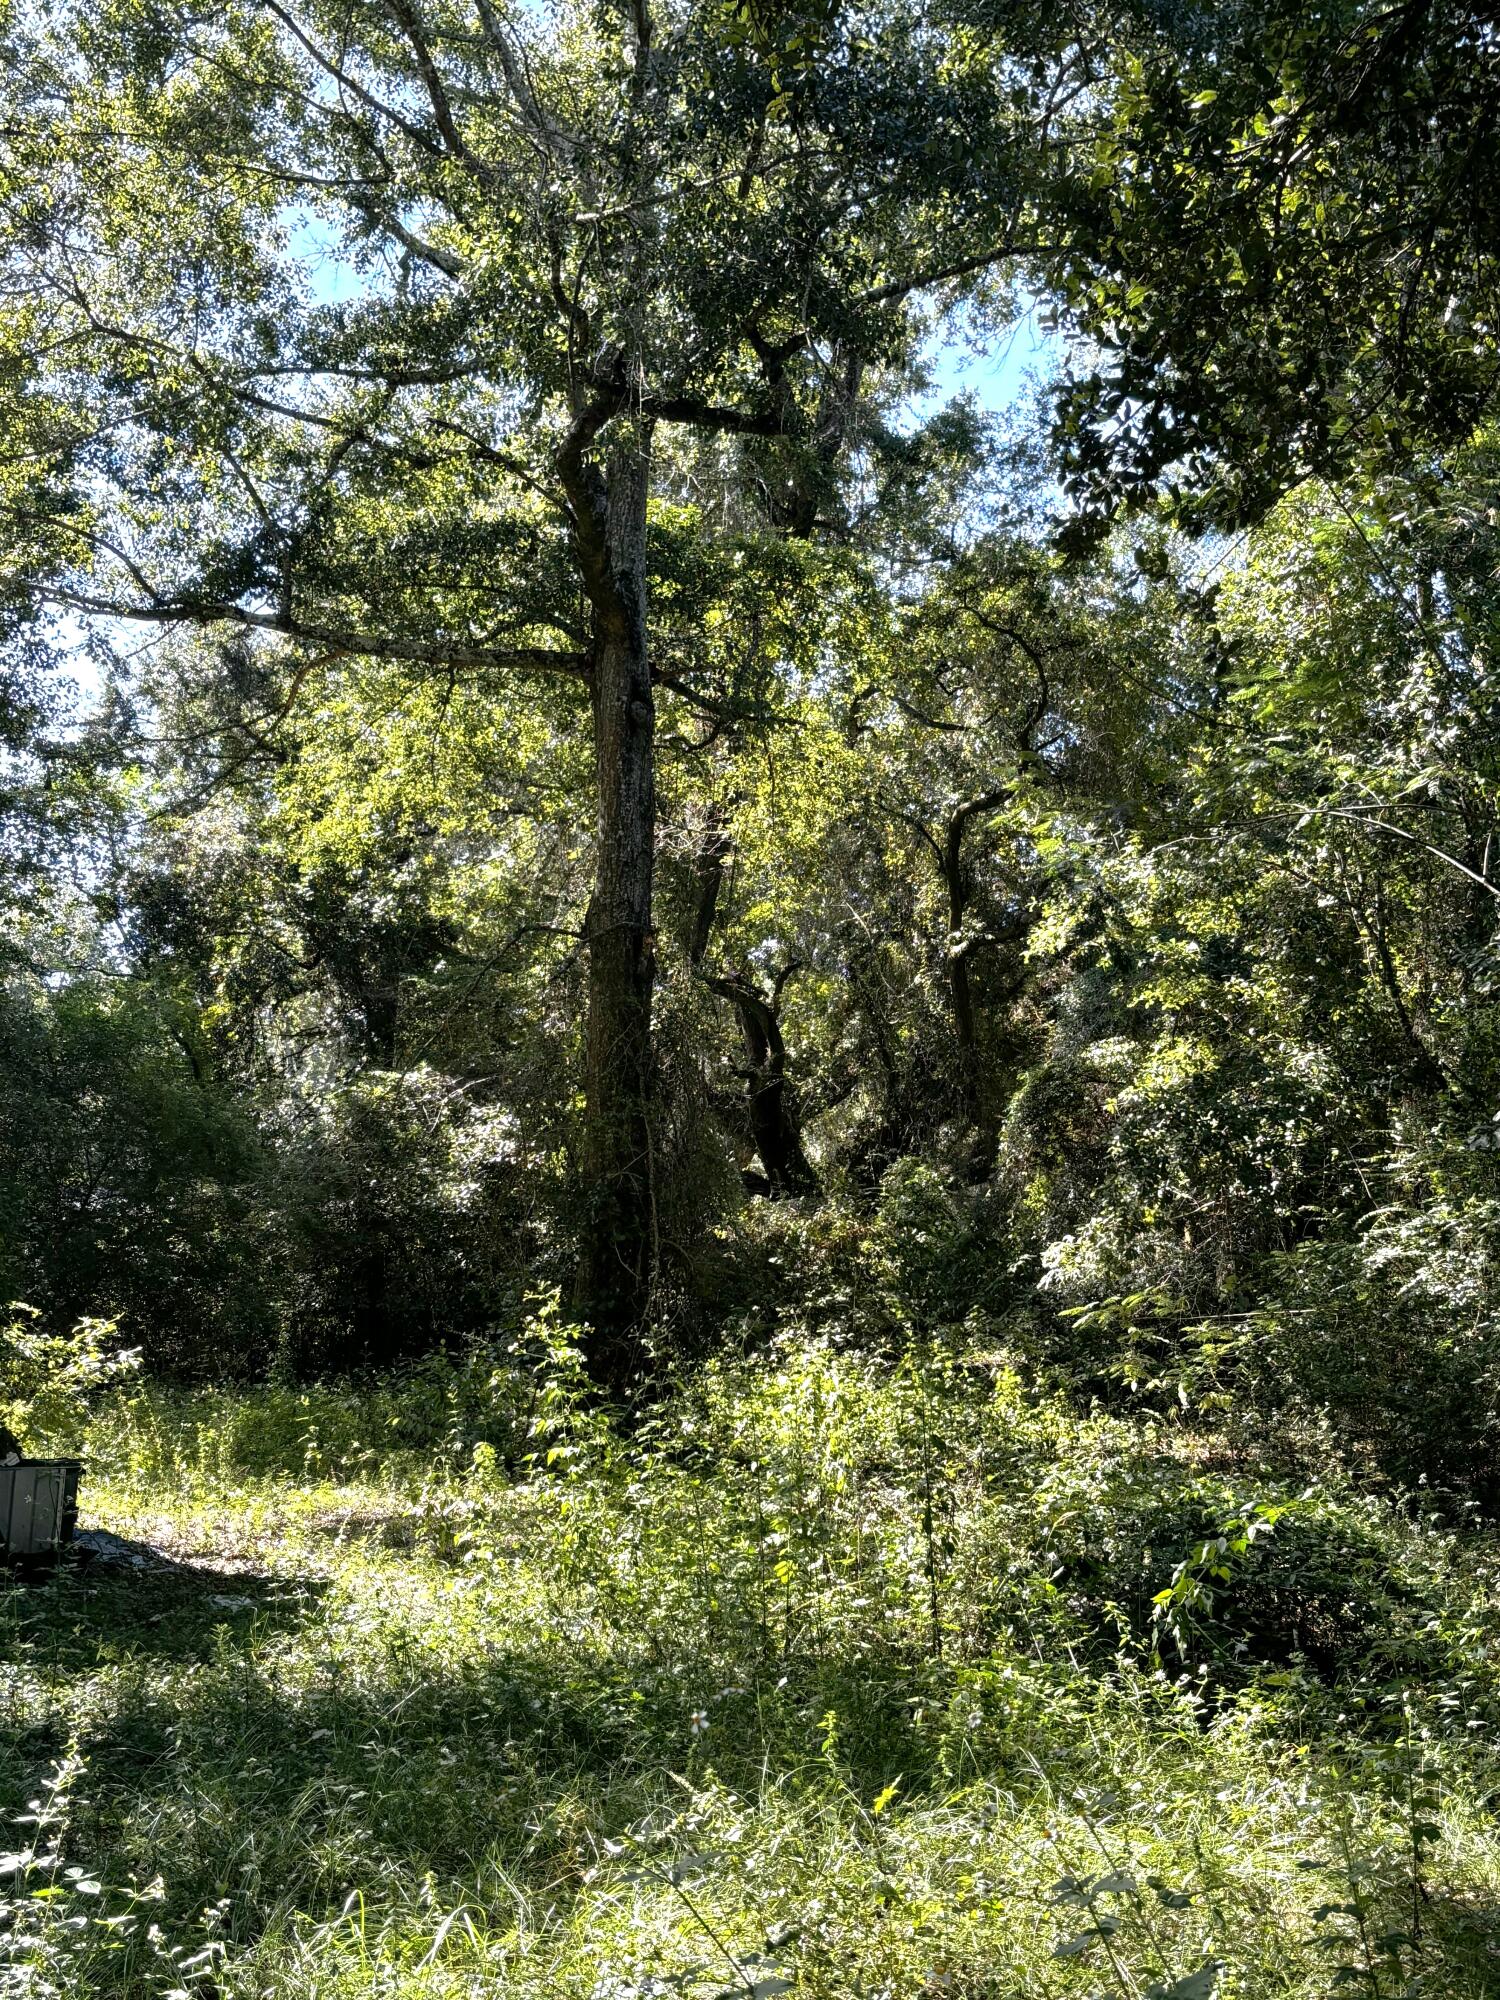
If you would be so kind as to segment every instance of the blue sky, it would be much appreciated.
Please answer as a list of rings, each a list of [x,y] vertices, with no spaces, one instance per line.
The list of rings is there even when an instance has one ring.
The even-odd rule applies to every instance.
[[[353,265],[342,257],[335,234],[323,219],[310,210],[303,210],[287,231],[287,247],[292,256],[301,262],[308,281],[311,297],[316,304],[325,305],[342,303],[359,295],[367,287]]]
[[[966,335],[961,323],[934,349],[933,390],[915,403],[915,414],[926,415],[965,390],[974,394],[983,408],[999,413],[1021,398],[1032,375],[1049,376],[1057,366],[1062,344],[1046,337],[1039,328],[1036,301],[1025,306],[1008,330],[979,344]],[[317,304],[337,304],[359,296],[367,287],[366,281],[344,255],[327,223],[311,211],[304,211],[288,231],[288,249],[303,265],[312,298]]]
[[[1009,408],[1022,397],[1032,376],[1047,377],[1059,366],[1061,341],[1043,334],[1038,324],[1038,308],[1035,301],[1023,311],[1007,331],[979,346],[957,334],[945,340],[933,355],[934,390],[930,398],[924,400],[925,407],[939,406],[963,391],[974,393],[983,408],[997,413]]]

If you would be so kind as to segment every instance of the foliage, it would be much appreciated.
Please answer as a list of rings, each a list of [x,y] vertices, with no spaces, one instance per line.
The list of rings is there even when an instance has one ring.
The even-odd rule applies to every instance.
[[[18,2],[0,20],[0,1295],[32,1299],[0,1337],[0,1414],[35,1448],[86,1452],[103,1553],[0,1591],[0,1994],[220,2000],[545,1991],[578,2000],[1072,1996],[1118,2000],[1474,1996],[1493,1991],[1500,1391],[1500,906],[1494,26],[1469,0],[1037,5],[751,0],[232,2],[192,19],[136,0]],[[1024,309],[1063,336],[1049,425],[946,393],[958,344],[992,358]]]
[[[1487,1991],[1495,1854],[1485,1802],[1494,1784],[1493,1564],[1484,1533],[1454,1532],[1330,1480],[1316,1494],[1277,1496],[1202,1466],[1203,1435],[1121,1418],[1087,1423],[961,1348],[889,1366],[802,1339],[687,1381],[629,1438],[583,1397],[576,1335],[544,1306],[520,1353],[491,1364],[493,1406],[521,1446],[512,1476],[474,1434],[379,1443],[389,1415],[452,1408],[439,1369],[366,1414],[368,1448],[296,1449],[309,1409],[258,1389],[185,1404],[139,1391],[95,1419],[91,1517],[166,1552],[152,1567],[99,1564],[0,1598],[6,1643],[0,1787],[13,1814],[4,1961],[17,1990],[125,1996],[213,1982],[222,1993],[461,1991],[475,1982],[589,1993],[804,1991],[833,2000],[941,1970],[966,1989],[1320,1995],[1338,1969],[1388,1995],[1413,1979],[1455,1997]],[[1174,1608],[1188,1656],[1149,1602],[1180,1570],[1209,1588]],[[1203,1527],[1255,1518],[1264,1532],[1203,1559]]]
[[[13,1302],[7,1324],[0,1331],[0,1429],[11,1433],[31,1455],[78,1453],[84,1442],[92,1404],[107,1390],[140,1368],[141,1351],[116,1345],[117,1328],[110,1322],[85,1318],[65,1334],[46,1331],[38,1310]]]
[[[8,1293],[31,1297],[54,1319],[84,1316],[120,1318],[128,1339],[159,1363],[192,1366],[211,1350],[220,1363],[243,1353],[264,1331],[251,1263],[255,1211],[249,1194],[257,1147],[247,1110],[216,1077],[201,1018],[183,998],[151,982],[80,976],[55,983],[16,974],[0,991],[0,1043],[3,1047],[0,1270]]]
[[[593,1288],[609,1388],[667,1353],[705,1350],[758,1304],[847,1299],[870,1337],[1020,1314],[1031,1351],[1088,1394],[1209,1397],[1268,1422],[1327,1420],[1375,1476],[1454,1482],[1490,1407],[1490,1283],[1454,1284],[1456,1238],[1487,1275],[1495,1086],[1493,252],[1484,219],[1494,40],[1471,7],[1004,10],[605,8],[472,20],[445,0],[354,21],[316,1],[182,29],[139,9],[20,11],[8,25],[4,159],[6,619],[0,1275],[51,1314],[116,1316],[157,1365],[182,1375],[349,1372],[484,1338],[535,1285]],[[943,337],[992,338],[1025,281],[1074,333],[1057,429],[1013,452],[971,398],[919,401]],[[100,680],[96,711],[69,721],[47,672],[71,653]],[[904,1176],[931,1189],[933,1228],[881,1233]],[[758,1193],[827,1208],[769,1218],[744,1203]],[[847,1284],[838,1257],[873,1257],[880,1283]],[[1423,1408],[1415,1433],[1396,1413],[1413,1373]],[[1104,1302],[1152,1298],[1149,1332]]]
[[[1242,525],[1304,479],[1409,469],[1428,455],[1462,447],[1494,412],[1493,349],[1496,323],[1493,152],[1488,136],[1500,96],[1500,66],[1487,10],[1469,0],[1390,8],[1346,0],[1311,11],[1290,0],[1250,0],[1219,9],[1132,7],[1105,56],[1099,125],[1048,190],[1061,241],[1052,266],[1063,310],[1097,342],[1095,366],[1078,372],[1060,402],[1058,435],[1070,485],[1096,509],[1160,497],[1189,522]]]

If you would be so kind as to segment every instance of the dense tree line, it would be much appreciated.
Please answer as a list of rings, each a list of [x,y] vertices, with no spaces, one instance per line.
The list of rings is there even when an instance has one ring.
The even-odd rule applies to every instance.
[[[387,1364],[501,1324],[526,1290],[558,1284],[590,1327],[597,1378],[619,1391],[666,1353],[815,1306],[873,1225],[934,1247],[921,1310],[1031,1347],[1103,1392],[1318,1413],[1403,1476],[1476,1476],[1496,1406],[1496,905],[1495,132],[1500,47],[1481,9],[1458,4],[1000,7],[684,3],[532,9],[265,1],[196,18],[144,5],[9,14],[0,189],[5,654],[0,1289],[55,1314],[117,1313],[159,1366],[199,1373]],[[1028,428],[920,397],[935,342],[960,324],[982,339],[1035,298],[1057,322],[1068,365]],[[85,721],[62,689],[81,658],[103,691]]]

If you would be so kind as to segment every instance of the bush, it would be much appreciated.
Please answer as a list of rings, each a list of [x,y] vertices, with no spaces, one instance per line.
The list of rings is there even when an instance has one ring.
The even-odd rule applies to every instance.
[[[116,1345],[117,1328],[111,1320],[83,1319],[66,1335],[46,1331],[37,1310],[17,1302],[6,1309],[11,1317],[0,1330],[0,1430],[11,1431],[31,1455],[73,1455],[83,1449],[91,1406],[103,1391],[132,1375],[140,1365],[140,1351]]]
[[[255,1187],[262,1162],[250,1113],[213,1069],[196,1011],[145,979],[72,981],[58,986],[14,974],[0,984],[0,1296],[30,1298],[55,1322],[105,1315],[118,1321],[154,1368],[201,1375],[247,1372],[269,1345],[264,1243],[256,1221]]]
[[[1175,1671],[1191,1666],[1222,1686],[1244,1685],[1265,1669],[1300,1668],[1331,1685],[1357,1679],[1440,1678],[1451,1685],[1471,1667],[1465,1598],[1453,1588],[1461,1567],[1450,1535],[1430,1521],[1414,1522],[1392,1505],[1332,1480],[1300,1489],[1269,1479],[1209,1471],[1188,1461],[1160,1425],[1097,1417],[1091,1423],[1058,1432],[1066,1440],[1052,1467],[1042,1470],[1027,1524],[1010,1509],[992,1531],[1043,1559],[1066,1623],[1078,1623],[1097,1649],[1157,1659]]]

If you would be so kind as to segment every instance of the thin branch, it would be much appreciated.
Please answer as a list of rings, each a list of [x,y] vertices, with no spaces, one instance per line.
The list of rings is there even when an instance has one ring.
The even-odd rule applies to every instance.
[[[261,0],[267,11],[277,18],[317,65],[375,114],[388,120],[419,148],[429,153],[438,151],[427,133],[375,96],[315,44],[292,15],[275,0]]]
[[[1341,819],[1373,831],[1381,832],[1420,848],[1455,870],[1496,899],[1500,901],[1500,888],[1450,853],[1416,834],[1378,818],[1351,809],[1303,804],[1298,803],[1266,818],[1283,818],[1301,815]]]
[[[987,269],[1012,257],[1044,255],[1055,252],[1059,246],[1022,244],[1009,241],[945,266],[930,268],[886,283],[856,296],[855,303],[861,305],[890,303],[902,300],[923,289]]]

